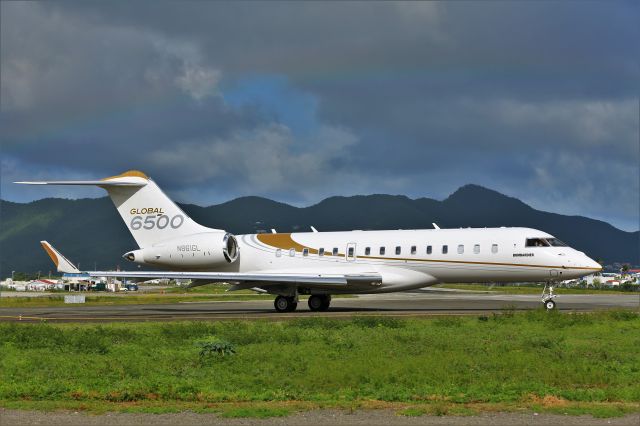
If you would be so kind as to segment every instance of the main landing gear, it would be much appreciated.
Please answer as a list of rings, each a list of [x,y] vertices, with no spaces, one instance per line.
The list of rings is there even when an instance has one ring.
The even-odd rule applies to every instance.
[[[281,296],[277,296],[274,302],[274,306],[277,312],[292,312],[296,310],[298,304],[297,297],[291,296],[283,296],[279,295]]]
[[[280,295],[275,298],[274,305],[276,311],[281,313],[286,312],[292,312],[296,310],[298,303],[297,297],[293,296],[284,296]],[[308,300],[308,306],[311,311],[325,311],[329,308],[331,300],[331,295],[311,295]]]
[[[331,295],[311,295],[308,300],[308,306],[311,311],[325,311],[329,308],[331,300]]]
[[[555,309],[557,303],[553,300],[558,296],[553,292],[553,287],[552,283],[546,283],[542,293],[541,297],[544,308],[548,311]]]

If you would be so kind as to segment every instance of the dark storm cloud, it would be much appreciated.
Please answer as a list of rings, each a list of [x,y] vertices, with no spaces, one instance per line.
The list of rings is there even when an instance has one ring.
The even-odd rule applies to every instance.
[[[185,200],[204,203],[242,194],[259,194],[305,204],[326,195],[368,192],[394,192],[417,196],[443,196],[465,182],[485,184],[549,210],[600,217],[630,229],[638,229],[638,94],[640,75],[638,48],[640,10],[636,2],[471,2],[349,3],[77,2],[2,4],[2,126],[5,151],[3,192],[7,197],[36,196],[7,186],[7,180],[47,173],[96,177],[130,167],[143,168]],[[273,76],[290,87],[243,102],[228,102],[235,87],[245,87],[254,76]],[[303,114],[282,113],[287,100],[309,109]]]

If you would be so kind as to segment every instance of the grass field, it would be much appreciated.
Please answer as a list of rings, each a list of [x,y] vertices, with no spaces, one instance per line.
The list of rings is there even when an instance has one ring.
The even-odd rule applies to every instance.
[[[358,317],[348,320],[312,318],[282,322],[260,321],[89,324],[85,325],[0,323],[0,405],[9,408],[53,409],[60,408],[155,412],[189,410],[217,411],[226,416],[275,416],[318,407],[395,408],[402,415],[434,414],[471,414],[479,411],[525,409],[576,414],[588,413],[607,417],[640,410],[640,316],[624,310],[580,315],[538,311],[478,317],[442,317],[434,319],[397,319],[386,317]],[[230,342],[236,354],[200,356],[200,342]]]

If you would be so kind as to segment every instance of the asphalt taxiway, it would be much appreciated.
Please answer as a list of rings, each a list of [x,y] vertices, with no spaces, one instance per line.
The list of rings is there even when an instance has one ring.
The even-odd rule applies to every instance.
[[[275,313],[272,300],[226,301],[190,301],[168,304],[97,305],[91,306],[76,305],[55,307],[22,307],[0,308],[0,321],[39,321],[44,320],[66,322],[107,321],[143,321],[198,320],[261,319],[279,320],[306,317],[332,317],[336,318],[358,316],[382,315],[400,317],[409,317],[460,314],[474,315],[502,311],[506,309],[525,310],[540,309],[541,301],[539,295],[513,295],[493,293],[421,290],[412,292],[357,296],[353,298],[333,298],[329,312],[310,312],[304,300],[300,303],[297,311],[289,313]],[[590,311],[615,308],[640,309],[640,294],[588,294],[584,295],[563,295],[557,298],[557,308],[563,311]]]

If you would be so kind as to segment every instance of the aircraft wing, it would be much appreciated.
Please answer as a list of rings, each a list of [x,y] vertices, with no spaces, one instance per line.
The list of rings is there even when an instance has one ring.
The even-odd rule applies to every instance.
[[[160,271],[92,271],[88,274],[94,277],[136,278],[157,279],[161,278],[174,279],[189,279],[204,284],[218,282],[224,282],[236,284],[243,287],[247,285],[261,287],[273,285],[301,285],[309,287],[319,287],[330,288],[354,286],[359,287],[377,286],[381,285],[382,279],[381,275],[377,273],[331,274],[318,274],[294,272],[290,273],[284,272],[244,273],[210,272],[182,272]]]

